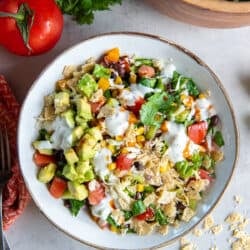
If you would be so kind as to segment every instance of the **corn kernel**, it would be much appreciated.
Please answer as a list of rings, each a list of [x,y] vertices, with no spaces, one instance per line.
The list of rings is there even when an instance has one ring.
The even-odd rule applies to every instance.
[[[136,74],[132,73],[130,73],[129,82],[132,83],[136,83],[137,78]]]
[[[118,141],[122,141],[123,140],[123,136],[117,136],[114,138]]]
[[[118,228],[116,226],[112,225],[111,224],[110,229],[111,231],[117,233],[118,233]]]
[[[165,121],[161,124],[161,128],[160,128],[162,132],[167,132],[168,130],[167,121]]]
[[[107,148],[113,153],[115,153],[116,149],[114,145],[110,144],[109,144]]]
[[[138,121],[136,117],[133,113],[130,113],[129,116],[129,123],[136,123]]]
[[[139,142],[144,142],[145,141],[145,137],[143,135],[140,135],[136,136],[136,141]]]
[[[142,184],[137,184],[136,189],[138,192],[143,192],[144,190],[144,185]]]
[[[101,77],[98,82],[98,84],[99,88],[100,88],[104,91],[108,89],[110,86],[109,80],[107,78]]]
[[[204,93],[201,93],[199,94],[199,98],[203,99],[201,98],[206,98],[208,96]]]
[[[169,169],[169,165],[162,165],[164,166],[160,166],[160,173],[164,173]]]
[[[117,163],[113,162],[109,164],[108,163],[108,168],[109,170],[113,170],[116,169],[116,164]]]
[[[115,80],[115,84],[121,84],[122,82],[122,80],[120,76],[117,76]]]
[[[125,147],[124,146],[121,150],[122,155],[123,154],[126,154],[130,151]]]
[[[144,134],[144,127],[142,126],[138,128],[137,127],[136,134],[136,135],[140,135]]]
[[[129,148],[130,147],[134,147],[136,144],[136,142],[131,141],[129,142],[128,143]]]

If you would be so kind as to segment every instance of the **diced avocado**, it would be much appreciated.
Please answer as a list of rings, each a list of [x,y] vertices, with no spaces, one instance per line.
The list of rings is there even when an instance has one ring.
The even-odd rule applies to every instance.
[[[58,114],[63,112],[68,109],[68,108],[70,105],[70,97],[68,92],[59,92],[55,94],[54,100],[55,114]]]
[[[79,140],[82,136],[84,132],[84,130],[82,126],[78,126],[74,128],[72,132],[72,139],[73,143]]]
[[[74,165],[74,163],[75,163],[79,160],[77,155],[73,148],[68,148],[70,149],[65,150],[64,154],[67,161],[69,165]]]
[[[186,120],[190,112],[190,111],[186,109],[186,110],[183,111],[177,114],[174,119],[176,121],[174,122],[180,123],[184,123]]]
[[[73,195],[74,199],[79,200],[83,200],[87,198],[88,196],[88,191],[84,184],[79,184],[78,182],[74,182],[70,181],[69,183],[68,181],[68,188],[71,194]]]
[[[40,168],[40,170],[38,174],[38,180],[41,182],[46,183],[50,182],[53,178],[55,174],[56,168],[57,168],[56,164],[52,163],[49,164],[44,167]]]
[[[53,153],[52,145],[51,145],[50,141],[44,140],[40,140],[42,141],[34,141],[32,144],[34,148],[34,149],[38,150],[39,153],[47,155],[52,155]]]
[[[91,145],[91,143],[94,141],[87,141],[89,142],[84,141],[78,148],[78,151],[77,151],[80,161],[86,161],[94,157],[96,153],[96,147],[95,149],[96,142],[95,145]]]
[[[74,117],[74,111],[70,109],[66,111],[61,114],[61,115],[65,120],[67,124],[70,128],[74,128],[75,124]]]
[[[93,127],[88,130],[88,134],[92,136],[96,141],[96,142],[101,140],[103,139],[101,131],[98,127]]]
[[[81,99],[77,99],[76,101],[77,111],[77,115],[84,119],[86,121],[88,121],[92,119],[92,115],[91,108],[90,104],[82,98]]]
[[[89,98],[97,89],[98,86],[95,80],[92,75],[91,75],[87,73],[85,74],[84,74],[82,78],[78,81],[77,86],[81,93]]]
[[[109,68],[105,68],[105,67],[99,64],[95,64],[94,70],[93,71],[93,75],[96,76],[94,77],[98,79],[102,77],[106,78],[110,78],[111,72]]]
[[[88,127],[88,124],[86,120],[78,115],[77,114],[75,118],[76,124],[80,126],[84,129]]]
[[[74,166],[72,165],[65,165],[62,172],[63,176],[72,181],[76,180],[78,176],[78,175],[76,171]]]
[[[76,171],[78,175],[77,181],[81,183],[89,181],[95,178],[95,175],[92,169],[92,167],[89,163],[88,161],[83,161],[85,162],[78,162],[76,167]]]
[[[67,189],[63,194],[61,198],[64,199],[74,199],[74,196],[70,193],[71,192]]]

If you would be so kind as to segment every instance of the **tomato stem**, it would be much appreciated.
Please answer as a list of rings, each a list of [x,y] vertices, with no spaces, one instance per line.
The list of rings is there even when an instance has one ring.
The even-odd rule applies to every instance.
[[[29,40],[29,36],[30,30],[32,26],[34,17],[33,12],[26,3],[24,3],[20,5],[18,10],[17,13],[12,13],[0,11],[0,18],[3,17],[5,17],[14,18],[21,34],[25,45],[29,51],[31,51],[31,47],[30,47],[28,42]]]

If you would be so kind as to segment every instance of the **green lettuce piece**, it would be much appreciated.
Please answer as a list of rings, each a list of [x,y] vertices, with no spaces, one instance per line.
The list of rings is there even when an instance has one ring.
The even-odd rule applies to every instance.
[[[95,64],[95,66],[93,72],[94,77],[98,79],[102,77],[106,78],[110,78],[111,73],[110,69],[106,68],[103,66],[99,64]]]

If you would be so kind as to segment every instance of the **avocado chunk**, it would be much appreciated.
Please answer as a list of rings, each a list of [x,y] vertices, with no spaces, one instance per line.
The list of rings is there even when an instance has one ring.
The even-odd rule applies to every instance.
[[[109,68],[105,68],[105,67],[99,64],[95,64],[94,71],[93,69],[93,74],[96,79],[98,79],[102,77],[106,78],[110,78],[111,72]]]
[[[73,148],[68,148],[70,149],[66,149],[64,152],[64,155],[66,159],[68,164],[70,165],[74,165],[74,163],[76,163],[79,159],[76,153]]]
[[[70,128],[74,128],[75,124],[74,117],[74,111],[70,109],[66,111],[61,114],[61,115],[65,120],[67,124]]]
[[[42,168],[40,168],[38,175],[38,180],[43,183],[47,183],[51,181],[53,178],[55,174],[56,168],[57,168],[56,164],[52,163],[49,164]]]
[[[95,137],[96,142],[101,140],[103,139],[102,134],[99,128],[97,127],[93,127],[89,129],[88,134],[92,136],[94,139]]]
[[[80,126],[84,129],[88,127],[88,124],[86,120],[85,119],[78,115],[77,114],[75,118],[76,124]]]
[[[76,101],[77,112],[77,116],[81,117],[82,118],[84,119],[82,120],[88,121],[92,119],[92,115],[91,108],[90,104],[85,100],[82,98],[78,99]]]
[[[58,114],[63,112],[68,109],[68,108],[70,105],[70,97],[68,92],[59,92],[55,94],[54,100],[55,114]]]
[[[95,145],[91,145],[92,139],[91,142],[89,141],[84,140],[84,142],[80,144],[79,148],[78,146],[78,151],[77,151],[80,161],[86,161],[94,157],[97,151],[96,142]]]
[[[74,166],[72,165],[65,165],[63,168],[62,175],[68,179],[72,181],[76,180],[78,176],[77,172],[76,171]]]
[[[73,195],[74,199],[79,200],[83,200],[87,198],[88,196],[88,191],[84,184],[79,184],[79,183],[74,181],[70,181],[69,183],[68,181],[68,188],[69,192]]]
[[[79,140],[82,136],[84,132],[84,130],[82,126],[78,126],[74,128],[72,132],[72,142],[74,143]]]
[[[34,148],[34,149],[38,150],[39,153],[47,155],[52,155],[53,153],[52,145],[51,145],[50,141],[46,140],[37,141],[39,140],[35,141],[32,144]]]
[[[89,163],[88,161],[83,161],[85,162],[78,162],[76,167],[76,171],[78,175],[77,181],[80,183],[86,182],[90,181],[95,178],[95,175],[93,171],[92,167]]]
[[[78,81],[77,85],[78,89],[81,93],[89,98],[90,98],[95,91],[96,91],[98,86],[93,76],[88,73],[85,73],[82,78]]]

